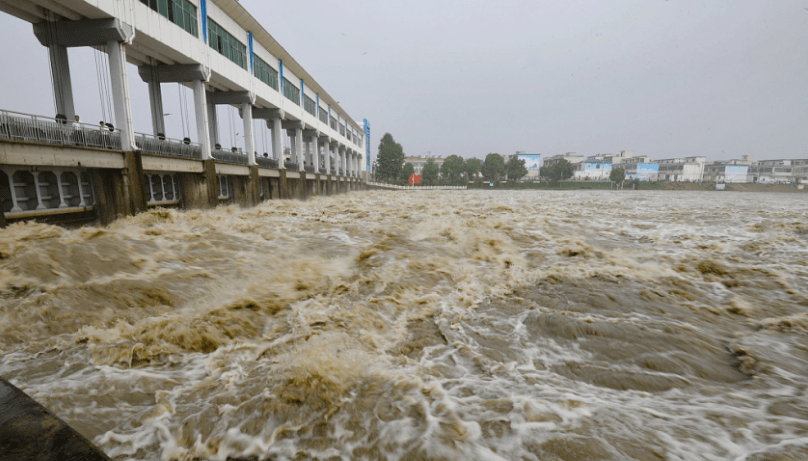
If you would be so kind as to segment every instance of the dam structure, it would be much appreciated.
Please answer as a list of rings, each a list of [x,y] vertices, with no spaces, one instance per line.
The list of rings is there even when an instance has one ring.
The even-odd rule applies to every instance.
[[[11,112],[0,107],[0,225],[20,220],[35,219],[69,222],[94,221],[104,224],[158,206],[205,208],[234,203],[249,207],[268,199],[303,198],[364,188],[370,130],[368,121],[356,122],[237,0],[0,0],[0,10],[27,22],[49,58],[56,115],[46,116]],[[89,46],[105,54],[107,61],[99,78],[108,78],[111,123],[81,124],[75,110],[68,49]],[[182,91],[192,94],[191,109],[195,117],[187,116],[188,133],[172,138],[166,131],[162,83],[180,84]],[[135,133],[134,128],[128,63],[136,66],[138,75],[131,78],[148,85],[152,133]],[[222,148],[218,132],[217,107],[234,106],[243,122],[243,148]],[[256,124],[272,139],[261,154],[256,147]]]

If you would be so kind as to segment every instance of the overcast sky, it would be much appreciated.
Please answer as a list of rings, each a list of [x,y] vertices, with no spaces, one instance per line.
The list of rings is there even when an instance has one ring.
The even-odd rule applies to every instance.
[[[263,0],[241,0],[245,6],[263,25],[358,122],[365,118],[371,121],[373,155],[381,135],[389,131],[409,155],[457,155],[482,158],[489,152],[512,153],[519,150],[548,156],[571,151],[586,155],[630,150],[656,159],[704,154],[709,160],[737,158],[746,153],[760,159],[808,157],[808,0],[631,0],[499,1],[455,0],[267,2]],[[37,43],[29,24],[0,12],[0,86],[0,108],[51,116],[54,111],[46,50]],[[69,50],[81,120],[97,122],[101,115],[93,51]],[[146,85],[135,75],[130,75],[137,132],[151,132]],[[176,85],[164,87],[169,137],[183,138]],[[220,111],[223,144],[229,145],[228,136],[239,129],[228,130],[230,113]]]

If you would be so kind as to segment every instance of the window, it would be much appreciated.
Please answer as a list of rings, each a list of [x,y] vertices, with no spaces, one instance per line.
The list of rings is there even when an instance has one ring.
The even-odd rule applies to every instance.
[[[139,0],[145,5],[149,7],[182,28],[186,31],[194,36],[198,36],[197,27],[197,18],[196,7],[186,0]]]
[[[316,116],[316,104],[314,100],[313,100],[309,97],[305,95],[304,96],[304,110],[314,116]]]
[[[321,107],[320,106],[319,117],[320,121],[327,124],[328,122],[328,114],[327,110],[326,110]]]
[[[254,55],[254,71],[255,77],[277,91],[278,89],[278,72],[257,56]]]
[[[294,86],[284,77],[283,82],[283,92],[285,97],[293,102],[298,105],[300,105],[300,90]]]
[[[330,120],[330,125],[331,129],[335,130],[336,132],[337,128],[337,120],[333,117],[331,117]]]
[[[219,25],[208,17],[209,41],[209,46],[241,67],[246,70],[247,66],[246,46],[241,43],[230,34],[219,26]]]

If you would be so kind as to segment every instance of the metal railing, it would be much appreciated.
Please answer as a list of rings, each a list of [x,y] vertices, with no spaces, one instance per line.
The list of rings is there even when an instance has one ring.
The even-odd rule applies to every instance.
[[[304,166],[304,171],[308,173],[313,173],[315,172],[314,165],[307,164],[305,165]]]
[[[202,159],[202,148],[200,144],[194,143],[187,139],[183,141],[141,133],[135,133],[135,141],[137,146],[143,153],[147,154],[195,159]]]
[[[335,175],[336,175],[336,167],[333,165],[331,165],[330,170],[330,174]]]
[[[121,150],[120,131],[76,122],[58,121],[53,118],[2,110],[0,110],[0,139],[81,147],[110,149]]]
[[[277,168],[278,167],[278,163],[277,159],[272,158],[260,157],[256,157],[256,161],[257,165],[265,167],[273,168]]]
[[[404,186],[391,184],[372,182],[367,182],[367,185],[374,186],[391,189],[404,190],[466,190],[468,186]]]
[[[297,171],[299,170],[299,166],[298,163],[294,162],[286,161],[284,164],[285,168],[289,170]]]
[[[238,164],[242,164],[246,165],[248,162],[247,156],[244,154],[235,152],[220,150],[212,150],[212,155],[215,160],[225,162]]]

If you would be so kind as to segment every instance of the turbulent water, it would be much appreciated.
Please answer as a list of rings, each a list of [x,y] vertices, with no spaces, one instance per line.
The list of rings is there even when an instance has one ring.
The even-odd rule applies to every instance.
[[[240,459],[305,460],[808,460],[808,202],[803,195],[682,192],[435,192],[361,192],[306,201],[272,201],[250,209],[226,207],[208,211],[154,210],[103,228],[66,229],[40,224],[16,224],[0,232],[0,374],[63,418],[115,459],[212,460]]]

